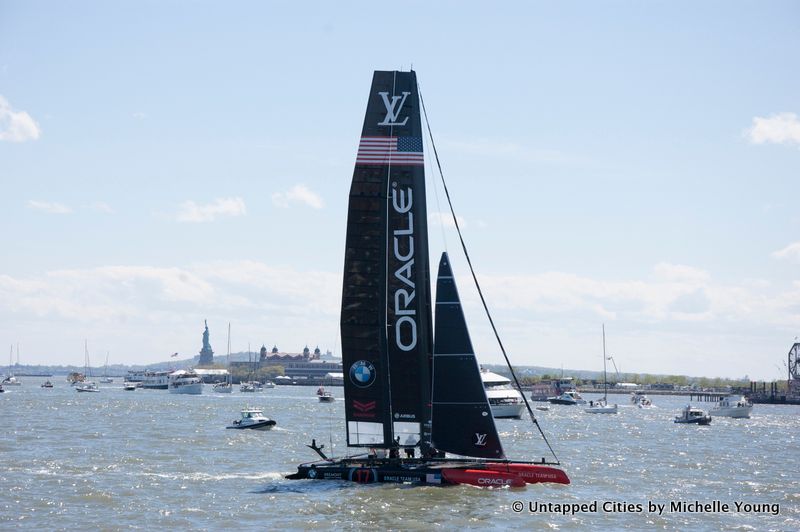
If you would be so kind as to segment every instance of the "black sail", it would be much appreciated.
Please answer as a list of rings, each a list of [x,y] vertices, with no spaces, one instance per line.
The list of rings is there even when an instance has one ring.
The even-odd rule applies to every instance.
[[[343,368],[345,372],[345,404],[348,446],[392,447],[398,439],[400,445],[426,445],[430,440],[430,370],[432,347],[432,330],[424,166],[419,100],[415,72],[376,71],[373,78],[350,192],[344,270],[341,321]]]
[[[432,446],[439,450],[464,456],[486,458],[505,458],[480,374],[480,369],[476,359],[447,253],[443,253],[440,261],[437,282],[433,368]]]

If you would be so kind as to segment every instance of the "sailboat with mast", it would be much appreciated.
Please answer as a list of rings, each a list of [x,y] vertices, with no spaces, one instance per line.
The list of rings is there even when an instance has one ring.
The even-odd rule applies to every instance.
[[[506,457],[480,375],[480,369],[473,350],[448,255],[443,253],[439,264],[435,316],[431,302],[420,97],[415,72],[376,71],[373,79],[350,191],[341,313],[341,325],[347,446],[363,449],[363,453],[341,458],[328,457],[314,439],[309,446],[321,459],[300,465],[287,479],[348,480],[362,483],[393,482],[417,484],[469,484],[479,486],[522,486],[527,483],[548,482],[566,484],[570,482],[554,454],[555,462],[510,460]],[[547,442],[526,399],[529,415]]]
[[[91,379],[91,371],[89,358],[88,345],[88,340],[85,340],[85,370],[84,374],[88,380],[84,380],[76,384],[75,388],[77,392],[98,392],[100,391],[97,385],[98,384]]]
[[[606,353],[604,323],[602,327],[603,347],[603,364],[604,362],[603,376],[604,394],[602,399],[595,401],[590,401],[590,406],[584,410],[589,413],[616,414],[618,411],[618,404],[608,405],[607,400],[607,379],[606,362],[607,358]]]

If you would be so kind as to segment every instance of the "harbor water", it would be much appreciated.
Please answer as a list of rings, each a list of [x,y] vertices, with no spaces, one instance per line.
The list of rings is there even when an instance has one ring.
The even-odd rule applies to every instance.
[[[622,405],[618,415],[584,414],[583,407],[555,406],[535,414],[573,483],[567,486],[539,484],[520,489],[484,489],[467,486],[423,487],[284,480],[297,463],[316,459],[307,445],[314,437],[331,455],[345,454],[342,388],[331,388],[338,401],[328,404],[318,402],[314,387],[283,386],[257,393],[215,394],[208,385],[201,396],[177,395],[155,390],[124,391],[120,383],[102,384],[100,393],[78,393],[60,377],[53,378],[54,389],[39,388],[44,378],[21,378],[23,385],[0,394],[0,529],[218,529],[229,526],[238,529],[484,529],[488,528],[580,530],[605,528],[615,530],[800,530],[800,406],[756,405],[751,419],[715,418],[708,428],[671,422],[689,398],[670,396],[653,397],[656,409],[630,407],[625,396],[610,396]],[[530,420],[496,420],[508,457],[535,460],[547,455],[547,448]],[[258,406],[278,423],[271,432],[224,429],[245,406]]]

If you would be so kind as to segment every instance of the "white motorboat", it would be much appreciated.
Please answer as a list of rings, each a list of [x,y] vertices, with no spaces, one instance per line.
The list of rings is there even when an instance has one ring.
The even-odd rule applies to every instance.
[[[240,385],[240,392],[245,393],[252,393],[256,392],[257,388],[256,386],[257,382],[253,382],[245,381],[247,382],[242,382]]]
[[[718,416],[736,418],[750,418],[751,413],[754,405],[745,397],[738,395],[730,395],[722,398],[710,412],[711,416]]]
[[[242,429],[265,430],[269,430],[276,425],[276,421],[270,419],[264,416],[262,409],[249,407],[241,410],[241,419],[233,421],[232,424],[226,427],[228,429]]]
[[[275,388],[276,384],[272,381],[267,380],[264,384],[263,387],[269,389]]]
[[[232,393],[233,387],[231,383],[226,381],[227,382],[218,382],[213,385],[213,391],[217,393]]]
[[[563,392],[560,396],[548,398],[548,400],[551,404],[572,405],[582,405],[587,403],[580,395],[577,391],[571,390],[567,391]]]
[[[202,394],[203,388],[202,379],[192,369],[187,370],[179,370],[172,373],[169,377],[168,389],[171,394],[188,394],[197,395]]]
[[[99,392],[100,390],[96,383],[93,381],[84,381],[79,383],[74,386],[77,392]]]
[[[651,401],[648,397],[643,391],[636,391],[631,393],[630,400],[631,404],[639,408],[644,409],[655,408]]]
[[[139,387],[140,383],[127,381],[123,383],[123,386],[124,390],[129,391],[134,391]]]
[[[21,386],[21,382],[12,374],[13,375],[6,376],[0,383],[1,385],[5,387],[12,386]]]
[[[320,402],[334,402],[335,398],[332,393],[328,391],[323,387],[319,387],[316,393],[318,397]]]
[[[687,405],[678,416],[675,417],[674,422],[677,423],[707,425],[711,424],[711,416],[705,413],[703,410]]]
[[[53,388],[53,384],[48,380],[45,381],[45,382],[41,384],[41,387],[44,388]]]
[[[487,398],[494,418],[509,418],[520,419],[525,408],[524,400],[521,393],[511,385],[511,380],[503,376],[481,368],[481,378],[483,382]]]

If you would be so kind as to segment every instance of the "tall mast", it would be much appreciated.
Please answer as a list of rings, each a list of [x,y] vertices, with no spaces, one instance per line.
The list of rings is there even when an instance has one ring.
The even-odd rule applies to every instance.
[[[607,399],[607,387],[606,364],[606,351],[605,338],[604,323],[602,326],[603,348],[604,375],[604,401],[608,400]]]

